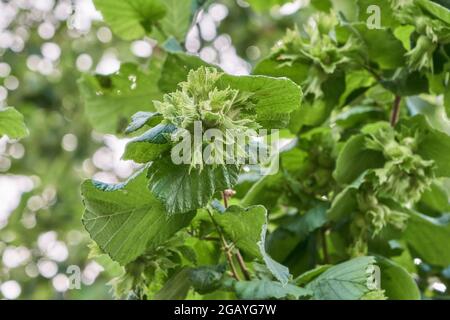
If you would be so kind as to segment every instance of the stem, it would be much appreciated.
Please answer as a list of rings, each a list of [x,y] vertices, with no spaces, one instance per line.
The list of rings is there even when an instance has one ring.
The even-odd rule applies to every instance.
[[[399,119],[400,107],[401,98],[400,96],[396,96],[395,98],[393,107],[391,115],[390,123],[393,128],[397,123]]]
[[[237,260],[239,264],[243,274],[246,280],[251,280],[249,272],[245,264],[245,262],[239,250],[237,250],[236,253]]]
[[[227,208],[228,208],[228,197],[225,192],[222,192],[222,196],[224,204],[224,207]]]
[[[329,262],[329,257],[327,244],[326,239],[326,229],[322,229],[320,233],[321,233],[321,238],[323,254],[324,264],[328,264]]]
[[[240,281],[238,274],[233,262],[233,258],[230,249],[230,247],[226,241],[224,236],[220,228],[214,218],[213,215],[209,209],[207,209],[209,215],[219,235],[221,242],[222,242],[223,250],[225,254],[233,276],[236,280]]]
[[[250,275],[245,263],[245,262],[239,250],[240,249],[236,249],[235,254],[241,270],[246,280],[250,280]],[[228,208],[228,199],[232,197],[235,193],[233,190],[228,189],[224,191],[223,190],[222,195],[225,209],[226,208]]]

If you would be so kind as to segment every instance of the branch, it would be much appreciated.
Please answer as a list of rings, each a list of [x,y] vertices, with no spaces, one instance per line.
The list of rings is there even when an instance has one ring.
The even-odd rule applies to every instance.
[[[250,275],[248,270],[245,264],[245,262],[239,250],[240,249],[236,249],[235,254],[241,270],[246,280],[250,280]],[[232,196],[236,194],[237,193],[233,190],[231,189],[227,189],[222,192],[222,195],[225,209],[226,208],[228,208],[228,201]]]
[[[399,119],[401,97],[397,95],[395,98],[392,110],[391,115],[390,123],[392,127],[395,127]]]
[[[211,212],[208,207],[207,211],[219,235],[219,237],[222,243],[224,253],[225,253],[231,271],[233,276],[236,280],[240,281],[238,274],[233,262],[233,258],[230,249],[230,247],[225,239],[225,238],[219,226],[215,220],[212,213]]]

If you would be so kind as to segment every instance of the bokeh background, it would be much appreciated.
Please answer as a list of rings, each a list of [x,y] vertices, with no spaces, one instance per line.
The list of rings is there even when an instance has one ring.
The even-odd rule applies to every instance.
[[[108,283],[118,270],[107,262],[89,257],[89,238],[81,223],[83,208],[79,191],[80,182],[89,177],[106,182],[122,181],[135,169],[133,163],[119,159],[127,140],[95,133],[85,117],[76,80],[86,71],[105,75],[116,72],[122,63],[131,61],[147,65],[155,48],[156,41],[146,37],[132,43],[120,41],[102,21],[101,15],[90,0],[0,0],[0,106],[15,106],[24,116],[31,135],[21,141],[13,141],[5,137],[0,140],[0,299],[112,299],[112,294]],[[309,0],[297,0],[281,6],[274,6],[270,12],[262,14],[255,13],[244,0],[221,0],[210,4],[199,14],[196,23],[187,35],[186,50],[209,62],[219,64],[226,72],[234,74],[248,74],[257,60],[269,53],[270,48],[295,22],[306,22],[311,12],[308,6]],[[421,276],[420,286],[424,292],[446,294],[446,282],[435,276],[432,269],[417,260]],[[69,289],[70,282],[68,270],[69,266],[78,266],[81,272],[81,289]],[[450,268],[444,271],[444,277],[450,278]]]

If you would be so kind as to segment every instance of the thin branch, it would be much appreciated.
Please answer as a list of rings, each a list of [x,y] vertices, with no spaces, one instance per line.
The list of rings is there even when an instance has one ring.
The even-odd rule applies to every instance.
[[[391,115],[390,123],[393,128],[397,123],[399,119],[400,108],[401,98],[400,96],[396,96],[394,102],[392,110]]]
[[[239,264],[243,274],[246,280],[250,280],[250,274],[245,264],[245,262],[239,250],[237,250],[236,253],[237,260]]]
[[[241,270],[246,280],[250,280],[250,275],[245,263],[245,262],[239,250],[240,249],[236,249],[235,254]],[[222,192],[222,195],[225,209],[226,208],[228,208],[228,201],[236,192],[231,189],[227,189]]]
[[[224,207],[227,208],[228,208],[228,198],[225,192],[226,191],[222,192],[222,196],[224,204]]]
[[[219,226],[215,220],[213,216],[213,215],[209,209],[207,209],[207,211],[219,235],[219,237],[222,243],[223,249],[223,250],[225,254],[233,276],[236,280],[240,281],[238,274],[233,262],[233,258],[231,252],[231,248],[228,244]]]

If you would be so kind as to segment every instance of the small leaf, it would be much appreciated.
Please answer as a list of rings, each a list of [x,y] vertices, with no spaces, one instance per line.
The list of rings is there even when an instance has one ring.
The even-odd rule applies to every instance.
[[[26,127],[23,119],[23,115],[13,108],[9,107],[8,108],[0,109],[0,137],[5,135],[12,139],[18,139],[26,137],[28,135],[28,131]]]
[[[192,269],[189,275],[189,278],[194,288],[198,293],[202,294],[206,294],[214,291],[220,288],[222,284],[222,280],[224,273],[225,269],[221,266],[213,267],[207,266],[205,267],[201,267]]]
[[[158,158],[161,153],[170,149],[171,145],[166,136],[177,129],[171,124],[159,124],[146,132],[140,136],[133,139],[127,143],[123,157],[124,160],[132,160],[136,162],[145,164]]]
[[[97,9],[102,13],[103,17],[116,35],[125,40],[133,40],[141,38],[151,32],[153,26],[159,21],[165,17],[167,10],[163,0],[129,0],[125,1],[121,0],[94,0],[94,3]]]
[[[155,126],[156,125],[162,121],[162,117],[160,113],[154,112],[144,112],[140,111],[133,115],[131,119],[131,123],[128,126],[124,132],[128,134],[137,131],[147,125],[151,127]]]

